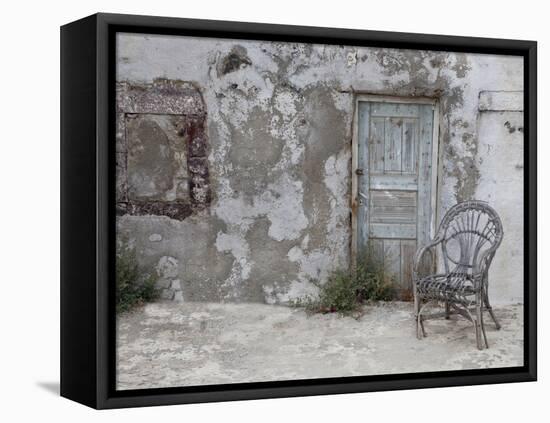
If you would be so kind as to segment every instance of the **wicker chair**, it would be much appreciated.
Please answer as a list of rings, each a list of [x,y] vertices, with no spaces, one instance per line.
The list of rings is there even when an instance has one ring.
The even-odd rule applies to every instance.
[[[500,325],[494,314],[489,302],[488,291],[488,271],[493,257],[503,238],[503,230],[501,220],[495,211],[485,202],[473,200],[457,204],[448,211],[441,222],[435,238],[425,246],[418,249],[415,255],[413,272],[414,288],[414,302],[417,337],[421,339],[426,336],[424,321],[431,318],[444,317],[448,319],[451,314],[460,314],[474,324],[476,339],[478,349],[483,349],[481,337],[483,335],[485,347],[489,347],[483,321],[483,312],[488,311],[498,330]],[[427,305],[435,303],[444,305],[444,311],[427,315],[423,314]],[[437,266],[436,252],[438,245],[442,251],[439,260],[444,270],[442,273],[433,273]]]

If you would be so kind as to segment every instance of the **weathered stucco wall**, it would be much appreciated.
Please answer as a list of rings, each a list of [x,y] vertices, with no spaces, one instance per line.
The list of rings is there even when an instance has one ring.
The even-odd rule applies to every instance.
[[[206,108],[205,132],[208,139],[208,207],[195,207],[182,219],[138,213],[118,216],[118,232],[134,245],[144,267],[157,268],[167,297],[188,301],[247,301],[280,303],[317,291],[315,280],[324,280],[329,270],[350,264],[350,194],[352,121],[355,93],[401,96],[427,96],[440,98],[440,153],[438,217],[458,201],[475,198],[489,201],[503,217],[505,238],[491,269],[491,296],[494,302],[521,301],[523,288],[522,248],[523,166],[522,60],[514,57],[316,45],[125,34],[119,34],[117,48],[117,82],[138,86],[162,79],[185,81],[198,89]]]

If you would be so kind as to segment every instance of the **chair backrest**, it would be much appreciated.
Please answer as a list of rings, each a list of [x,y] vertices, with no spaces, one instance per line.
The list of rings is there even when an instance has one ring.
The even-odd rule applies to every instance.
[[[495,210],[485,202],[477,200],[471,200],[454,205],[446,214],[440,224],[437,237],[442,240],[443,259],[446,272],[473,273],[483,273],[487,271],[496,250],[499,246],[503,237],[503,229],[501,220]]]

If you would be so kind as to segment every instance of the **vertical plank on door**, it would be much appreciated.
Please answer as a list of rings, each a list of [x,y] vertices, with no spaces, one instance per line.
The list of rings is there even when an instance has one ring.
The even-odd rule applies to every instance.
[[[397,239],[384,239],[384,263],[387,270],[393,274],[398,285],[400,280],[401,272],[401,262],[400,258],[401,246],[401,240]]]
[[[403,128],[402,143],[403,147],[402,158],[402,173],[414,173],[416,169],[416,162],[415,157],[416,153],[415,148],[416,140],[417,120],[408,119],[403,121]]]
[[[370,143],[369,147],[370,165],[371,172],[384,172],[385,133],[384,129],[385,125],[384,118],[379,118],[373,117],[371,119],[370,138],[369,136]]]
[[[382,240],[380,239],[375,239],[373,238],[369,240],[369,244],[370,252],[373,256],[374,260],[381,264],[383,264],[384,260],[384,244]]]
[[[413,271],[414,255],[416,251],[416,240],[401,240],[401,292],[398,297],[402,300],[412,300],[412,287]]]
[[[402,118],[385,118],[385,171],[401,171],[401,151],[402,147],[401,143],[402,133]]]

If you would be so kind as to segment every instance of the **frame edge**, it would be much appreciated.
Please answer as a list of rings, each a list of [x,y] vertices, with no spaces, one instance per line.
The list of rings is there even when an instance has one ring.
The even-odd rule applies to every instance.
[[[60,288],[60,395],[93,408],[97,406],[96,386],[97,382],[96,367],[97,318],[96,299],[96,220],[96,160],[95,144],[96,130],[96,16],[92,15],[61,27],[60,36],[61,73],[60,94],[61,99],[60,120],[61,150],[60,183],[61,193],[60,216],[61,237],[60,266],[61,273]]]

